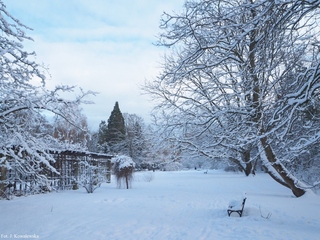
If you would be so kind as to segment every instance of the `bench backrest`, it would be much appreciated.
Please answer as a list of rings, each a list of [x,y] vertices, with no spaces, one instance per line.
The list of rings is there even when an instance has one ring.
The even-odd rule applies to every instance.
[[[242,206],[242,211],[243,209],[247,198],[246,197],[243,199]]]

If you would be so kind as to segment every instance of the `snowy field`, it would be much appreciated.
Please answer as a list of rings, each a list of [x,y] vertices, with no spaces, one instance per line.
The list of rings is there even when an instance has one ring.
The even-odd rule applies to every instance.
[[[320,239],[320,197],[309,192],[301,198],[294,198],[290,191],[278,184],[266,174],[259,174],[254,177],[246,177],[242,174],[228,173],[217,171],[209,171],[207,175],[200,171],[189,171],[175,172],[142,172],[136,173],[132,189],[117,189],[115,181],[110,184],[104,184],[92,194],[87,194],[84,189],[24,197],[15,198],[10,201],[4,200],[0,202],[1,211],[0,224],[0,239],[25,237],[41,239],[86,239],[90,240],[103,239],[134,239],[160,240],[167,239],[177,240],[222,239],[269,239],[291,239],[304,239],[313,240]],[[245,192],[247,198],[243,218],[234,215],[228,217],[226,209],[230,200],[241,198]]]

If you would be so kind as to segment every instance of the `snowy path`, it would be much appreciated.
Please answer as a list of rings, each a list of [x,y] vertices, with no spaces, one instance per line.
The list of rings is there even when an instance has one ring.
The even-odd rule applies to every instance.
[[[17,234],[34,234],[41,239],[162,239],[182,240],[187,239],[278,239],[320,239],[320,197],[310,193],[300,198],[294,198],[289,190],[279,185],[265,174],[260,174],[254,177],[245,177],[241,174],[208,171],[208,175],[200,171],[183,171],[179,172],[155,172],[153,182],[144,181],[144,177],[152,173],[148,172],[136,173],[136,179],[131,190],[117,189],[115,182],[103,185],[92,194],[88,194],[82,189],[75,191],[69,191],[17,198],[11,201],[0,201],[1,212],[0,225],[0,238],[13,237]],[[232,216],[228,218],[226,210],[229,201],[235,198],[241,198],[244,193],[248,196],[243,217]],[[269,219],[261,218],[259,207],[264,215],[272,214]]]

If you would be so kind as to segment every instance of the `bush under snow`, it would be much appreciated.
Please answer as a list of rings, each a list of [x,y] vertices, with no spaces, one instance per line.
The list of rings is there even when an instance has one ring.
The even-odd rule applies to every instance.
[[[127,189],[130,187],[131,187],[131,183],[133,178],[133,174],[135,166],[135,162],[129,157],[127,156],[122,155],[112,158],[113,168],[113,172],[115,175],[117,180],[117,184],[120,189],[122,185],[124,182]]]

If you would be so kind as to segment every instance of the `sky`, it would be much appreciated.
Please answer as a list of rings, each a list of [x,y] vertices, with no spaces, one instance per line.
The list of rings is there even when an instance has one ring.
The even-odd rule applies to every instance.
[[[150,120],[150,111],[154,105],[147,95],[142,94],[141,86],[146,80],[151,81],[159,74],[162,56],[165,49],[154,45],[157,40],[157,36],[161,31],[159,27],[161,16],[164,11],[169,13],[181,11],[185,0],[42,0],[3,0],[10,14],[34,30],[26,31],[27,35],[33,38],[35,42],[24,42],[25,50],[37,52],[36,62],[48,67],[47,88],[52,89],[57,85],[68,85],[100,93],[95,97],[88,98],[95,104],[82,106],[91,130],[97,130],[102,119],[107,121],[117,100],[122,113],[136,114],[144,119],[147,124]],[[66,97],[74,98],[75,94]]]

